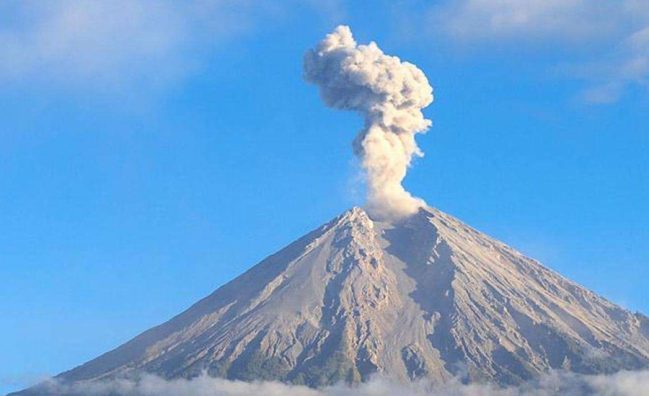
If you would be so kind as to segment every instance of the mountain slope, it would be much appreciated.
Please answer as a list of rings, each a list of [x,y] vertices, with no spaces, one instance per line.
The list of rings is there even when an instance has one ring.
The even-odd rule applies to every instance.
[[[116,349],[57,377],[64,382],[91,381],[150,372],[168,378],[197,376],[203,373],[239,380],[274,380],[318,386],[343,381],[358,383],[376,372],[405,381],[424,377],[440,381],[459,376],[468,381],[491,381],[501,384],[519,383],[554,368],[584,373],[601,373],[649,367],[649,319],[643,315],[630,313],[557,274],[499,242],[434,209],[422,210],[416,215],[395,224],[373,222],[363,210],[356,207],[276,253],[165,324],[155,327]],[[37,387],[19,394],[48,394],[46,389]]]

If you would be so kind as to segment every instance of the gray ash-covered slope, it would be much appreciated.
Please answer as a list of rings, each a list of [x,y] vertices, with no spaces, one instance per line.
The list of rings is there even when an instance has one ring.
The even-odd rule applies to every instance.
[[[649,318],[621,308],[570,281],[511,248],[434,209],[426,209],[409,218],[392,224],[372,221],[362,209],[354,208],[265,260],[170,321],[148,331],[116,349],[57,377],[64,382],[91,381],[151,373],[169,378],[209,375],[241,380],[273,380],[319,386],[342,381],[360,382],[377,373],[401,380],[428,378],[438,382],[459,376],[468,381],[489,381],[504,385],[523,382],[551,369],[563,369],[581,373],[605,373],[625,369],[641,369],[649,366]],[[37,387],[23,394],[41,394]]]

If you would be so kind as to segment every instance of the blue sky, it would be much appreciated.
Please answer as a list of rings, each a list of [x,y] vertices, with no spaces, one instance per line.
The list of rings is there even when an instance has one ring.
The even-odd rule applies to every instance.
[[[113,2],[5,1],[0,6],[0,352],[0,394],[82,363],[175,314],[284,245],[351,206],[364,203],[351,141],[363,123],[357,115],[325,108],[315,87],[302,81],[302,55],[340,22],[350,25],[358,42],[377,41],[386,53],[397,55],[423,69],[435,90],[435,102],[424,111],[434,126],[417,140],[426,157],[416,160],[405,182],[408,189],[431,204],[508,243],[585,286],[630,309],[649,313],[649,185],[649,6],[635,0],[592,2],[577,1],[458,0],[453,2],[385,1],[370,7],[363,2],[311,1],[255,2],[118,0]]]

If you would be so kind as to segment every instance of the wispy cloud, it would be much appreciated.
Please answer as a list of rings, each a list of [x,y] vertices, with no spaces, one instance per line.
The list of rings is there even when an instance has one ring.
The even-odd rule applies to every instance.
[[[0,78],[5,81],[35,80],[42,83],[90,84],[105,87],[145,81],[149,83],[158,82],[185,71],[188,66],[178,54],[188,37],[190,27],[182,14],[171,3],[163,1],[156,3],[145,0],[100,2],[63,0],[46,3],[34,1],[9,1],[3,5],[5,15],[12,15],[18,22],[0,29]]]
[[[594,65],[605,71],[596,75],[600,81],[597,85],[584,92],[584,98],[588,101],[594,103],[608,103],[616,101],[622,95],[626,88],[635,85],[645,88],[649,88],[649,25],[625,38],[618,46],[608,61],[599,62]]]
[[[584,59],[578,69],[589,71],[580,75],[590,81],[591,87],[582,95],[587,101],[601,103],[616,101],[627,88],[636,85],[645,86],[649,73],[649,2],[641,0],[605,0],[601,1],[577,0],[462,0],[445,2],[429,9],[428,25],[458,43],[469,44],[484,44],[505,43],[528,48],[538,43],[546,49],[572,50],[576,53],[589,53],[589,57],[602,60],[595,62]]]
[[[119,0],[103,1],[81,0],[57,0],[45,2],[34,0],[7,0],[0,4],[0,83],[11,84],[24,82],[51,85],[100,88],[101,90],[142,89],[164,85],[178,80],[200,67],[206,55],[228,41],[250,32],[262,24],[261,19],[280,21],[291,11],[291,1],[278,3],[247,0],[190,0],[184,1],[162,0]],[[311,3],[307,4],[325,17],[334,12],[339,12],[336,1],[327,1],[322,4]]]
[[[444,29],[456,39],[485,41],[496,40],[521,40],[558,38],[575,42],[601,38],[614,34],[621,28],[618,23],[625,19],[626,7],[622,2],[612,1],[597,2],[582,0],[463,0],[446,3],[432,14],[433,19],[439,17]]]
[[[246,396],[253,395],[282,396],[392,396],[396,395],[427,396],[555,396],[563,395],[582,396],[644,396],[649,388],[649,371],[621,372],[609,375],[581,375],[564,372],[554,372],[541,377],[536,381],[519,386],[501,388],[484,384],[463,384],[457,380],[441,385],[422,382],[405,385],[379,378],[354,387],[340,385],[317,390],[295,385],[287,385],[275,382],[261,382],[249,383],[212,378],[204,375],[191,380],[166,380],[153,376],[145,376],[140,381],[118,380],[69,385],[64,385],[52,380],[44,386],[43,390],[55,395],[80,396],[106,396],[110,395],[133,396]]]

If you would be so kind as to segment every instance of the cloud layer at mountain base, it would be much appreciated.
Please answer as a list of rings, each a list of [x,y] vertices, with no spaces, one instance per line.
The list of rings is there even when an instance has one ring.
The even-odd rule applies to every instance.
[[[459,381],[452,381],[443,385],[434,385],[423,381],[410,384],[402,384],[379,378],[374,379],[355,387],[340,385],[317,390],[302,386],[284,384],[276,382],[260,382],[250,383],[214,378],[204,375],[191,380],[167,380],[154,376],[145,376],[138,381],[124,380],[114,380],[80,384],[64,385],[51,380],[43,384],[41,389],[53,395],[84,396],[107,396],[111,395],[132,396],[245,396],[254,395],[277,396],[390,396],[395,395],[428,396],[555,396],[563,395],[582,396],[592,395],[599,396],[646,396],[649,388],[649,371],[626,371],[608,375],[582,375],[566,372],[556,371],[543,376],[537,380],[520,386],[500,388],[485,384],[463,384]]]

